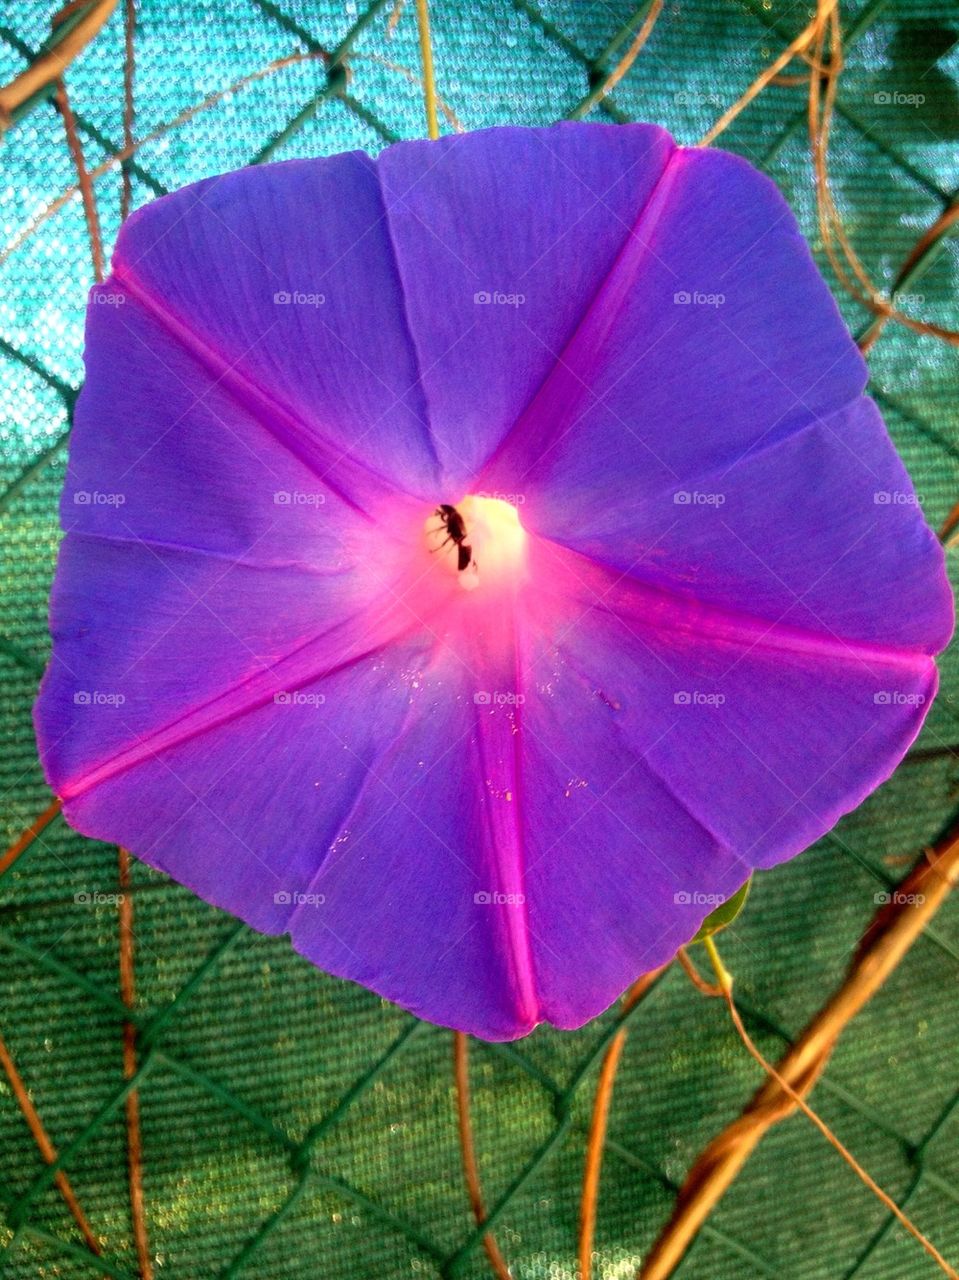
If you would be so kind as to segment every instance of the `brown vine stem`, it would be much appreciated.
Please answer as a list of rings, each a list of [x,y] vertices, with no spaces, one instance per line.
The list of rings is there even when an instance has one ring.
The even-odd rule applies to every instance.
[[[350,54],[353,62],[363,59],[377,63],[393,73],[401,75],[412,85],[425,93],[426,89],[424,79],[409,68],[401,64],[396,63],[380,55],[373,53],[354,53]],[[436,105],[456,132],[463,133],[466,129],[452,108],[437,92],[435,95]]]
[[[599,1074],[588,1136],[580,1210],[579,1252],[579,1280],[592,1280],[592,1259],[600,1181],[608,1118],[615,1081],[628,1032],[624,1025],[614,1036],[605,1053]],[[629,990],[623,1000],[623,1012],[630,1010],[648,993],[668,966],[664,965],[640,977]]]
[[[49,1164],[57,1160],[57,1152],[46,1131],[24,1083],[4,1041],[0,1038],[0,1063],[8,1079],[12,1091],[44,1160]],[[0,875],[7,871],[32,844],[61,811],[61,801],[55,798],[0,858]],[[101,1253],[99,1242],[80,1206],[66,1172],[60,1169],[55,1176],[55,1183],[91,1251],[97,1255]]]
[[[61,809],[61,801],[56,797],[47,807],[8,849],[0,858],[0,875],[4,874],[53,820],[57,817]]]
[[[53,1164],[57,1159],[57,1152],[46,1131],[24,1083],[4,1041],[0,1036],[0,1063],[41,1155],[47,1164]],[[100,1255],[101,1251],[100,1245],[80,1205],[65,1170],[59,1170],[55,1176],[55,1182],[89,1249],[95,1254]]]
[[[454,1065],[459,1133],[464,1173],[474,1218],[479,1227],[487,1218],[476,1156],[471,1122],[468,1049],[468,1039],[465,1033],[457,1031],[453,1033]],[[511,1280],[510,1270],[500,1250],[493,1233],[489,1232],[483,1238],[483,1245],[493,1272],[499,1280]]]
[[[954,202],[945,210],[931,227],[920,238],[906,259],[898,274],[892,290],[893,297],[904,281],[908,279],[920,262],[959,219],[959,202]],[[868,353],[881,334],[890,317],[887,313],[877,317],[859,345],[864,355]]]
[[[797,57],[809,67],[808,71],[796,74],[777,73],[769,82],[770,84],[785,87],[797,87],[801,85],[808,85],[811,74],[815,73],[821,76],[826,75],[826,70],[816,59],[814,55],[807,49],[799,51]]]
[[[628,50],[610,73],[577,107],[570,118],[579,119],[586,115],[614,89],[628,72],[648,40],[662,11],[664,0],[653,0],[648,12]]]
[[[392,39],[402,17],[405,6],[405,0],[394,0],[394,4],[392,8],[386,29],[386,33],[387,39]]]
[[[416,0],[416,9],[423,76],[424,100],[428,137],[433,140],[439,138],[435,81],[428,0]]]
[[[239,92],[250,85],[292,65],[328,57],[323,50],[312,50],[286,55],[274,60],[265,66],[238,79],[223,89],[215,91],[142,137],[109,157],[89,172],[90,181],[95,182],[145,146],[184,124],[229,96]],[[47,221],[69,203],[80,190],[79,185],[72,185],[36,215],[0,254],[0,267]]]
[[[124,17],[124,90],[123,131],[124,147],[130,147],[133,142],[133,128],[135,117],[134,90],[136,13],[135,0],[125,0]],[[122,171],[122,179],[120,209],[120,221],[124,222],[129,214],[132,195],[132,184],[129,166],[124,165]]]
[[[828,170],[828,146],[840,73],[843,67],[839,0],[818,0],[814,18],[770,65],[757,77],[742,96],[715,123],[697,145],[709,146],[770,83],[809,83],[809,136],[815,183],[817,212],[824,249],[840,283],[855,300],[878,318],[862,342],[863,351],[868,353],[887,321],[892,320],[920,334],[937,338],[951,345],[959,345],[959,332],[908,316],[880,294],[854,250],[833,197]],[[958,215],[951,206],[920,239],[900,274],[901,278],[954,223]],[[781,77],[782,69],[797,55],[811,64],[812,73],[799,77]],[[825,56],[828,35],[830,56]]]
[[[137,140],[133,141],[88,172],[92,184],[134,155],[142,148],[215,106],[224,99],[286,68],[303,62],[327,59],[329,55],[323,50],[311,50],[282,56],[253,72],[246,74],[222,89],[215,91]],[[68,204],[80,191],[79,185],[75,184],[65,190],[29,222],[0,253],[0,266],[4,265],[21,246],[46,222]],[[438,102],[455,129],[463,128],[454,114],[437,98]],[[354,54],[352,58],[365,57],[376,60],[373,55]],[[396,65],[395,69],[406,76],[408,70]],[[393,71],[394,65],[383,62]]]
[[[881,1188],[804,1099],[776,1070],[765,1058],[746,1031],[733,998],[731,983],[723,982],[724,994],[734,1026],[751,1056],[781,1088],[793,1104],[801,1110],[862,1181],[896,1218],[904,1228],[926,1251],[950,1280],[959,1280],[959,1275],[939,1251],[915,1225],[888,1194]]]
[[[13,112],[36,94],[60,78],[77,54],[95,37],[114,11],[118,0],[101,0],[87,5],[87,11],[54,47],[39,56],[11,81],[0,89],[0,134],[9,126]],[[74,1],[62,8],[53,20],[54,28],[81,6]]]
[[[774,1068],[767,1064],[769,1077],[740,1115],[708,1144],[690,1169],[669,1220],[639,1272],[640,1280],[663,1280],[672,1275],[699,1230],[769,1128],[798,1109],[807,1110],[803,1100],[822,1071],[842,1031],[894,971],[959,879],[959,832],[954,831],[907,876],[885,906],[881,907],[864,935],[844,981]],[[882,1200],[906,1226],[905,1214],[880,1194]],[[957,1275],[944,1259],[940,1264],[949,1276]]]
[[[104,261],[101,232],[94,190],[85,162],[82,145],[77,130],[74,116],[63,79],[58,78],[55,101],[64,123],[68,147],[75,166],[88,234],[95,279],[101,283],[104,277]]]
[[[839,0],[821,0],[817,13],[811,21],[774,61],[756,78],[742,96],[726,111],[719,118],[699,142],[698,146],[708,146],[714,141],[767,85],[798,55],[802,55],[816,40],[830,12],[836,8]]]
[[[125,1099],[127,1130],[128,1180],[132,1224],[141,1280],[153,1280],[153,1270],[148,1241],[142,1177],[142,1143],[138,1089],[132,1089]],[[120,893],[118,908],[120,993],[124,1005],[131,1010],[135,1007],[135,982],[133,916],[130,870],[130,854],[124,847],[118,847],[118,866]],[[137,1069],[136,1026],[131,1020],[123,1022],[123,1070],[125,1079],[133,1078]]]
[[[939,531],[938,536],[940,540],[948,545],[950,537],[959,525],[959,503],[956,503],[950,511]]]
[[[710,997],[719,996],[723,994],[719,987],[709,983],[701,976],[692,961],[685,947],[680,947],[676,957],[687,976],[700,993]]]
[[[818,0],[817,16],[819,23],[815,36],[815,57],[826,67],[825,92],[821,91],[821,77],[813,76],[810,80],[808,108],[810,145],[814,172],[817,212],[824,250],[842,285],[855,300],[885,322],[891,319],[919,334],[935,337],[951,345],[959,345],[959,333],[936,324],[911,318],[881,296],[854,249],[834,200],[828,172],[829,142],[840,73],[843,65],[841,28],[838,9],[832,0]],[[863,350],[868,352],[878,336],[878,332],[864,340]],[[830,50],[828,61],[824,61],[827,33]],[[917,248],[926,240],[925,236],[919,240]],[[847,265],[855,279],[850,278]]]

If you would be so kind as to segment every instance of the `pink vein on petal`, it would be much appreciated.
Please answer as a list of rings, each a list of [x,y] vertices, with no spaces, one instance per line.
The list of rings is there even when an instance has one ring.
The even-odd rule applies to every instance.
[[[576,406],[585,394],[591,394],[583,379],[569,370],[574,362],[584,365],[597,356],[604,342],[617,323],[621,309],[635,286],[637,273],[648,248],[648,239],[663,213],[678,167],[685,155],[681,148],[671,152],[661,173],[636,219],[608,273],[591,300],[574,331],[531,400],[485,464],[483,487],[496,488],[493,477],[502,468],[509,474],[511,450],[520,448],[526,456],[533,457],[546,451],[548,442],[557,432],[557,424],[574,415]]]
[[[396,603],[390,602],[385,609],[368,609],[306,639],[262,670],[235,682],[211,698],[186,710],[165,726],[141,737],[129,747],[60,788],[60,796],[67,803],[112,777],[186,741],[245,715],[270,702],[278,692],[294,691],[356,664],[381,651],[420,624],[418,619],[411,617],[403,622],[390,620],[399,611]],[[380,634],[364,645],[360,643],[375,627]],[[322,654],[307,662],[313,653],[325,640]]]
[[[510,711],[474,705],[478,762],[488,824],[489,844],[502,885],[496,889],[516,900],[503,905],[508,943],[515,968],[517,987],[517,1012],[520,1020],[532,1027],[540,1018],[524,878],[525,857],[522,830],[522,800],[521,756],[522,746],[521,703],[518,696]],[[523,669],[519,659],[517,610],[514,603],[511,610],[514,695],[521,694]],[[502,760],[506,773],[499,786],[492,785],[493,762]]]
[[[123,290],[128,292],[192,355],[215,374],[215,385],[222,386],[247,409],[254,411],[260,424],[349,506],[370,520],[370,513],[354,494],[375,491],[387,496],[401,492],[393,482],[376,472],[335,442],[323,436],[315,424],[307,424],[289,407],[259,385],[239,367],[241,358],[232,360],[215,349],[133,276],[128,266],[114,260],[112,276]]]
[[[934,664],[933,654],[906,646],[896,646],[847,638],[837,634],[817,631],[711,603],[695,595],[643,579],[637,573],[620,571],[555,539],[539,539],[578,565],[576,576],[585,589],[584,604],[589,610],[629,617],[641,629],[689,632],[748,651],[753,648],[811,655],[821,659],[867,664],[871,661],[907,670],[921,671]],[[548,572],[540,574],[542,592],[556,593]],[[631,593],[629,601],[620,598],[627,591]]]

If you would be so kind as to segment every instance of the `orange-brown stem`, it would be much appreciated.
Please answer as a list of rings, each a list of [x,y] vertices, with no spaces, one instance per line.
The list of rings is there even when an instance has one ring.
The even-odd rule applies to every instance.
[[[85,163],[82,145],[77,131],[76,124],[64,81],[61,77],[57,82],[55,102],[63,120],[68,146],[77,174],[87,228],[95,279],[100,283],[104,277],[104,260],[99,218],[93,185]]]
[[[959,834],[953,833],[908,875],[888,904],[881,908],[864,935],[844,981],[775,1067],[776,1075],[765,1082],[742,1113],[709,1143],[690,1169],[671,1216],[640,1271],[641,1280],[663,1280],[672,1275],[699,1230],[769,1128],[797,1109],[796,1095],[805,1096],[820,1075],[842,1031],[894,971],[959,878]]]
[[[0,858],[0,876],[8,870],[52,821],[56,818],[61,809],[61,803],[59,799],[54,799],[48,806],[8,849]]]
[[[579,1252],[580,1280],[591,1280],[593,1251],[599,1190],[609,1111],[616,1077],[627,1035],[627,1027],[621,1027],[608,1046],[601,1065],[588,1135],[580,1209]],[[633,1008],[647,993],[668,966],[662,966],[638,979],[629,990],[623,1000],[623,1012]]]
[[[133,1232],[141,1280],[153,1280],[153,1267],[149,1249],[142,1176],[143,1154],[138,1090],[134,1089],[124,1099],[127,1129],[128,1182]],[[124,847],[118,848],[118,868],[120,892],[118,911],[119,945],[119,975],[121,999],[126,1007],[132,1010],[135,1004],[134,936],[133,931],[133,900],[131,892],[130,855]],[[123,1070],[125,1079],[131,1079],[137,1070],[136,1026],[131,1020],[123,1022]]]
[[[19,1072],[5,1043],[0,1036],[0,1065],[6,1075],[15,1099],[19,1106],[42,1157],[47,1164],[53,1164],[58,1158],[56,1150],[46,1131]],[[98,1256],[101,1252],[100,1244],[79,1203],[66,1172],[61,1169],[55,1175],[55,1182],[89,1249]]]
[[[458,1031],[453,1033],[454,1073],[456,1088],[459,1136],[464,1173],[474,1218],[478,1226],[482,1225],[487,1217],[474,1145],[470,1108],[468,1041],[466,1034]],[[489,1232],[483,1238],[483,1245],[494,1274],[499,1280],[511,1280],[509,1269],[493,1234]]]

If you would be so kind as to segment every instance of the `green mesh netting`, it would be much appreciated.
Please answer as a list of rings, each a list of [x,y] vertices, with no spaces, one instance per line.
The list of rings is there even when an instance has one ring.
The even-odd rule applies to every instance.
[[[259,937],[140,864],[133,867],[144,1197],[156,1274],[188,1280],[217,1276],[357,1278],[487,1274],[460,1170],[449,1033],[419,1024],[362,989],[320,974],[279,939]],[[100,1261],[87,1251],[2,1075],[0,1103],[0,1272],[11,1279],[138,1275],[129,1204],[116,907],[78,903],[74,895],[118,891],[117,851],[73,835],[58,818],[0,881],[0,1028],[105,1252]],[[328,85],[320,62],[302,63],[251,84],[141,149],[131,167],[134,202],[247,162],[367,148],[424,132],[419,88],[397,69],[419,65],[412,4],[389,34],[390,6],[281,1],[141,0],[136,38],[136,136],[297,48],[349,49],[349,80]],[[0,498],[3,835],[12,841],[50,801],[36,759],[29,709],[47,652],[46,601],[58,539],[56,509],[72,400],[80,380],[84,297],[93,275],[82,207],[75,198],[14,250],[0,292]],[[916,747],[889,784],[799,860],[758,878],[747,910],[725,938],[748,1028],[774,1058],[837,984],[881,891],[956,817],[956,657],[946,656],[942,694]],[[957,1078],[959,903],[950,901],[843,1039],[813,1097],[826,1120],[948,1256],[959,1257],[959,1132]],[[873,0],[843,7],[847,49],[831,148],[834,197],[873,279],[888,288],[912,246],[951,201],[957,182],[957,13],[951,0]],[[666,1219],[686,1169],[707,1140],[741,1108],[760,1079],[718,1002],[704,999],[675,966],[635,1012],[614,1098],[599,1206],[596,1275],[628,1277]],[[500,1243],[518,1278],[573,1277],[583,1150],[599,1054],[616,1021],[613,1013],[573,1035],[541,1030],[513,1047],[471,1045],[474,1120],[481,1175]],[[775,1128],[755,1153],[679,1269],[683,1280],[759,1277],[900,1280],[940,1274],[800,1115]],[[646,10],[618,0],[476,0],[432,5],[439,90],[466,126],[546,123],[573,112],[627,47]],[[634,69],[590,118],[654,120],[692,143],[809,19],[791,0],[670,0]],[[947,347],[890,324],[871,355],[872,387],[933,524],[940,524],[959,495],[955,357]],[[773,84],[726,131],[721,144],[751,158],[779,182],[819,254],[805,125],[805,88]],[[20,117],[1,150],[4,238],[10,240],[75,180],[60,116],[46,99]],[[119,11],[67,74],[89,167],[122,145],[123,23]],[[48,35],[52,4],[11,0],[0,23],[0,84],[12,79]],[[956,327],[956,250],[946,237],[908,287],[922,316]],[[118,231],[120,181],[115,171],[96,183],[106,244]],[[821,262],[855,333],[868,322]]]

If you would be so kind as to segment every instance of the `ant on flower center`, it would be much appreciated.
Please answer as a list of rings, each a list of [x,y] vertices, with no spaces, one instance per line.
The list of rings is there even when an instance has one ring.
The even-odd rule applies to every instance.
[[[455,544],[457,551],[457,568],[459,572],[465,571],[472,564],[476,567],[472,547],[466,540],[467,534],[464,518],[452,504],[443,503],[438,506],[434,514],[441,520],[441,529],[445,529],[446,536],[439,546],[431,549],[437,552],[451,543]]]
[[[498,496],[468,493],[455,504],[444,502],[434,508],[422,528],[428,550],[465,590],[474,591],[483,582],[489,588],[520,582],[524,576],[526,535],[520,523],[516,507]]]

